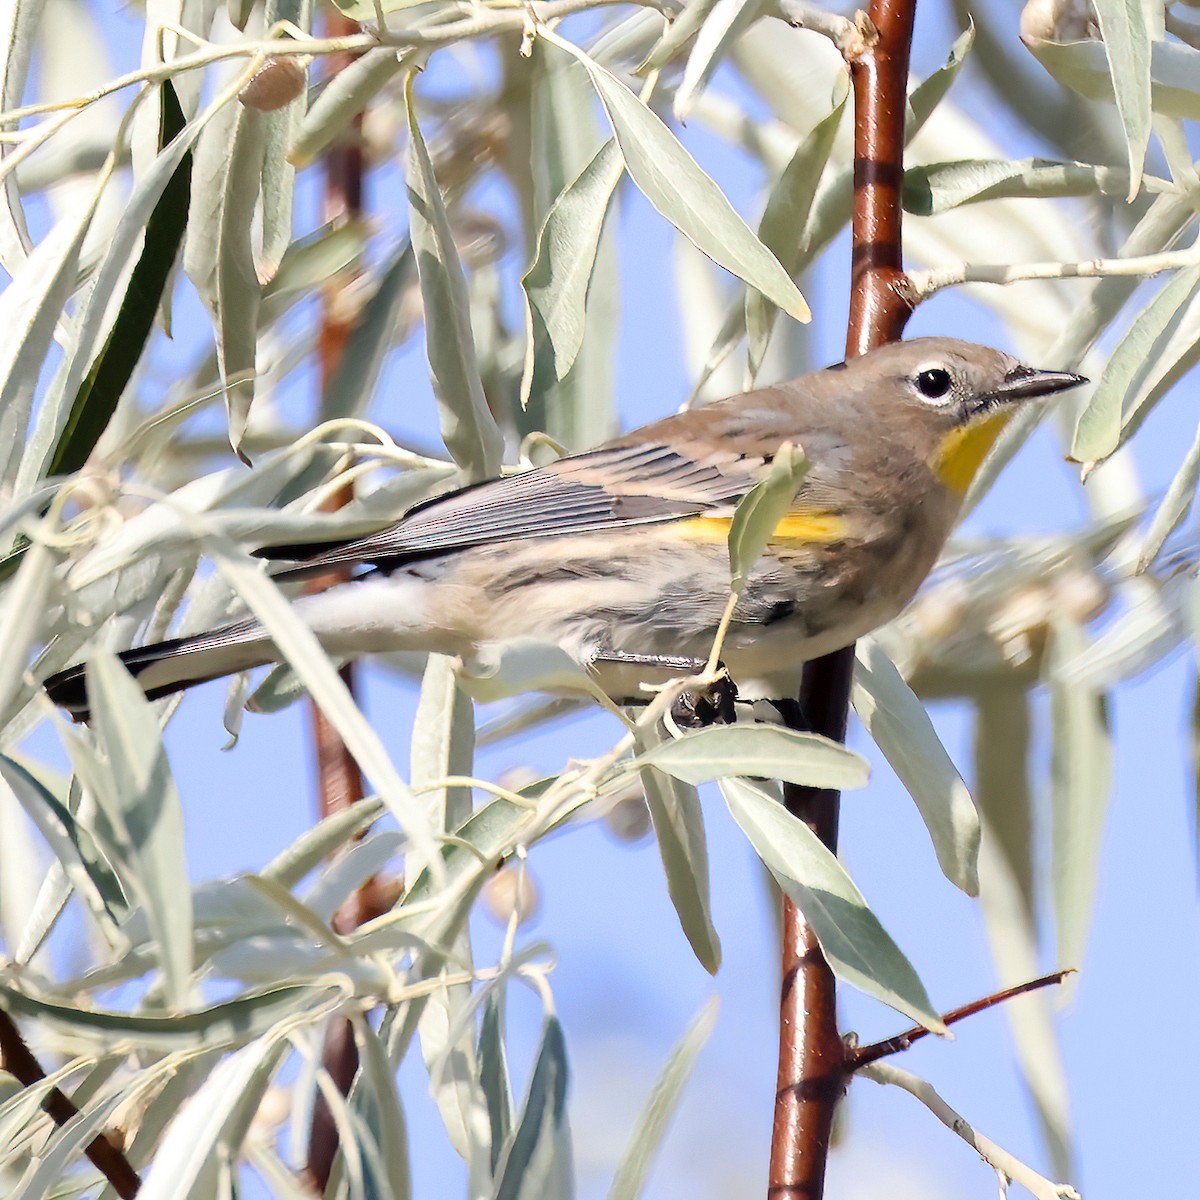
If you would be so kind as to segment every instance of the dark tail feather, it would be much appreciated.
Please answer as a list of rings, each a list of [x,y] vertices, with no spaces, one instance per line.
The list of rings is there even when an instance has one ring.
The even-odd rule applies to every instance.
[[[246,620],[200,635],[172,639],[122,652],[118,656],[134,678],[141,683],[148,699],[157,699],[205,682],[273,661],[275,651],[255,620]],[[84,664],[77,664],[46,678],[44,686],[51,700],[68,711],[76,722],[86,722],[90,715]]]

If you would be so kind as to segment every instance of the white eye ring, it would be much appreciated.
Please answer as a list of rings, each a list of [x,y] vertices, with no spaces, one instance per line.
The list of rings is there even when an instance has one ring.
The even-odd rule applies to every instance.
[[[954,380],[952,373],[946,366],[940,363],[931,363],[919,368],[913,379],[915,388],[920,398],[927,403],[939,406],[949,403],[953,396]]]

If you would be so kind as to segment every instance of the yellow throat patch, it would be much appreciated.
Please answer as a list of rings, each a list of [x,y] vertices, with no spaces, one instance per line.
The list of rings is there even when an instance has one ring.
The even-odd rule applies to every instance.
[[[944,485],[961,494],[966,492],[978,469],[1012,416],[1011,409],[998,412],[984,420],[955,428],[942,439],[934,471]]]

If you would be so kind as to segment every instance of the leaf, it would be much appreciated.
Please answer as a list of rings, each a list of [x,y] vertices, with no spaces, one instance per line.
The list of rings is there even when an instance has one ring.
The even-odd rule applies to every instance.
[[[569,1200],[574,1194],[569,1134],[566,1109],[567,1067],[565,1042],[558,1019],[551,1015],[546,1021],[524,1108],[510,1149],[496,1183],[495,1200]]]
[[[470,320],[470,306],[467,288],[452,231],[430,157],[416,119],[413,97],[413,77],[409,74],[405,87],[410,142],[407,180],[410,209],[410,235],[416,256],[425,316],[427,348],[434,390],[438,400],[443,441],[469,482],[485,479],[498,474],[504,442],[483,393]]]
[[[219,112],[200,143],[193,174],[190,218],[184,257],[184,267],[212,316],[232,449],[247,462],[241,449],[254,393],[261,285],[257,276],[251,244],[251,227],[261,184],[266,138],[265,113],[239,104],[229,104]]]
[[[120,309],[104,343],[75,394],[65,422],[44,470],[46,477],[74,472],[84,465],[115,412],[119,400],[145,350],[186,229],[191,181],[192,154],[185,150],[168,177],[146,223],[142,251],[130,275]],[[184,129],[184,118],[170,80],[163,83],[159,151],[164,150]]]
[[[760,786],[743,779],[726,779],[720,784],[729,809],[758,854],[786,894],[797,905],[816,934],[829,965],[838,977],[937,1033],[947,1032],[915,971],[876,918],[834,854],[822,844],[813,831]]]
[[[1049,665],[1052,750],[1050,771],[1052,824],[1051,863],[1057,931],[1057,960],[1063,965],[1081,967],[1094,905],[1107,804],[1112,782],[1112,748],[1104,693],[1077,682],[1066,682],[1056,677],[1056,668],[1085,652],[1089,640],[1079,626],[1065,618],[1054,621]]]
[[[716,0],[687,0],[682,9],[670,20],[657,43],[646,58],[641,71],[659,70],[667,65],[676,55],[696,34],[716,4]]]
[[[1200,118],[1200,51],[1175,41],[1152,41],[1149,46],[1150,80],[1150,107],[1154,113],[1169,117],[1192,119]],[[1024,43],[1048,72],[1061,83],[1089,99],[1111,102],[1115,99],[1104,43],[1093,40],[1063,43],[1027,38]],[[1130,77],[1128,95],[1122,82],[1122,96],[1133,108],[1130,113],[1136,136],[1142,98],[1135,93],[1140,83],[1135,77]],[[1136,0],[1118,0],[1131,5]],[[1130,151],[1136,150],[1131,140]]]
[[[745,29],[760,17],[767,6],[767,0],[716,0],[701,24],[674,98],[674,114],[679,121],[685,121],[698,97],[705,88],[729,47]]]
[[[1180,464],[1162,500],[1156,510],[1139,552],[1138,571],[1143,572],[1147,570],[1162,548],[1165,541],[1184,519],[1194,502],[1197,484],[1200,480],[1200,427],[1195,438]]]
[[[831,112],[820,121],[800,143],[769,194],[758,229],[759,238],[779,259],[794,277],[797,272],[801,239],[796,234],[808,225],[814,199],[829,159],[844,112],[847,93],[843,83]],[[777,310],[760,292],[748,288],[745,303],[745,321],[749,342],[748,355],[751,378],[756,376],[762,364],[774,325]]]
[[[1108,64],[1112,88],[1128,146],[1130,184],[1127,199],[1132,202],[1138,191],[1151,131],[1151,37],[1143,0],[1093,0]]]
[[[176,1009],[185,1008],[191,987],[192,959],[192,911],[180,803],[168,765],[154,708],[114,654],[92,654],[87,664],[87,686],[97,740],[106,757],[112,786],[93,796],[111,829],[111,842],[120,848],[122,879],[138,894],[158,946],[158,956],[169,1000]]]
[[[395,1071],[376,1032],[367,1020],[356,1020],[353,1026],[359,1052],[363,1085],[352,1098],[355,1107],[364,1110],[365,1121],[379,1148],[379,1156],[385,1171],[388,1200],[407,1200],[411,1195],[411,1168],[407,1126]]]
[[[915,802],[929,833],[944,875],[969,896],[978,896],[978,857],[981,833],[978,815],[965,784],[941,742],[927,712],[875,638],[865,638],[856,644],[856,663],[852,699],[857,714]]]
[[[610,73],[587,56],[583,51],[544,29],[539,34],[577,58],[586,69],[607,112],[630,177],[654,207],[689,240],[714,261],[759,290],[798,321],[807,322],[811,317],[810,309],[777,258],[758,240],[711,178],[698,165],[659,118]]]
[[[532,691],[564,692],[589,695],[608,708],[611,703],[590,674],[565,650],[557,644],[526,637],[519,637],[481,647],[480,651],[463,663],[459,676],[460,685],[467,694],[477,701],[487,703]]]
[[[0,106],[6,112],[20,106],[33,57],[40,22],[45,0],[13,0],[0,9]],[[21,192],[15,172],[9,171],[3,177],[3,202],[0,206],[0,265],[13,279],[32,249],[21,198]],[[0,147],[0,164],[9,147]]]
[[[865,759],[835,742],[814,733],[800,732],[765,723],[709,727],[657,745],[631,761],[629,767],[639,769],[649,764],[688,783],[696,784],[739,776],[760,776],[817,788],[848,789],[865,786],[869,771]]]
[[[521,388],[522,404],[527,403],[539,368],[558,383],[569,373],[583,344],[586,325],[586,303],[604,220],[625,167],[614,139],[607,140],[584,169],[556,199],[539,232],[534,260],[522,280],[527,304],[527,353]]]
[[[740,595],[749,580],[750,572],[770,541],[776,528],[790,510],[800,485],[810,470],[810,464],[803,454],[803,449],[785,441],[775,453],[766,475],[737,504],[728,534],[732,590]]]
[[[1177,272],[1137,317],[1108,360],[1102,376],[1078,420],[1071,450],[1072,459],[1087,464],[1099,462],[1113,453],[1121,443],[1123,403],[1135,381],[1153,357],[1160,339],[1178,310],[1190,300],[1200,285],[1200,265]]]
[[[476,1057],[479,1064],[479,1080],[487,1111],[490,1136],[490,1167],[494,1177],[506,1149],[511,1132],[512,1116],[512,1095],[502,1028],[501,1001],[499,991],[492,988],[484,1001],[481,1025]]]
[[[933,216],[968,204],[1004,198],[1035,198],[1104,195],[1124,196],[1129,189],[1129,170],[1083,163],[1057,161],[1034,157],[1016,160],[988,159],[968,159],[920,164],[906,169],[902,195],[905,210],[920,216]],[[1150,191],[1168,192],[1174,185],[1154,177],[1144,177],[1141,185]]]
[[[700,964],[712,975],[719,969],[722,954],[720,940],[712,920],[708,853],[703,811],[695,787],[651,767],[644,768],[640,773],[670,897],[682,929]],[[634,735],[639,750],[647,746],[647,734],[643,730]],[[650,754],[674,743],[664,742],[644,752]]]
[[[645,1106],[635,1122],[633,1135],[618,1165],[608,1192],[608,1200],[634,1200],[641,1195],[653,1157],[676,1110],[684,1088],[693,1070],[697,1056],[707,1042],[715,1025],[719,1004],[715,994],[702,1008],[671,1052]]]

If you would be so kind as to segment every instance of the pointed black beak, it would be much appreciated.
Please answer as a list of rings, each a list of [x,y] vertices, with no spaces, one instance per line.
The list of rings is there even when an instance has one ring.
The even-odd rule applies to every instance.
[[[1003,382],[994,392],[992,398],[1001,402],[1010,402],[1048,395],[1088,383],[1088,378],[1071,372],[1041,370],[1021,365],[1008,372]]]

